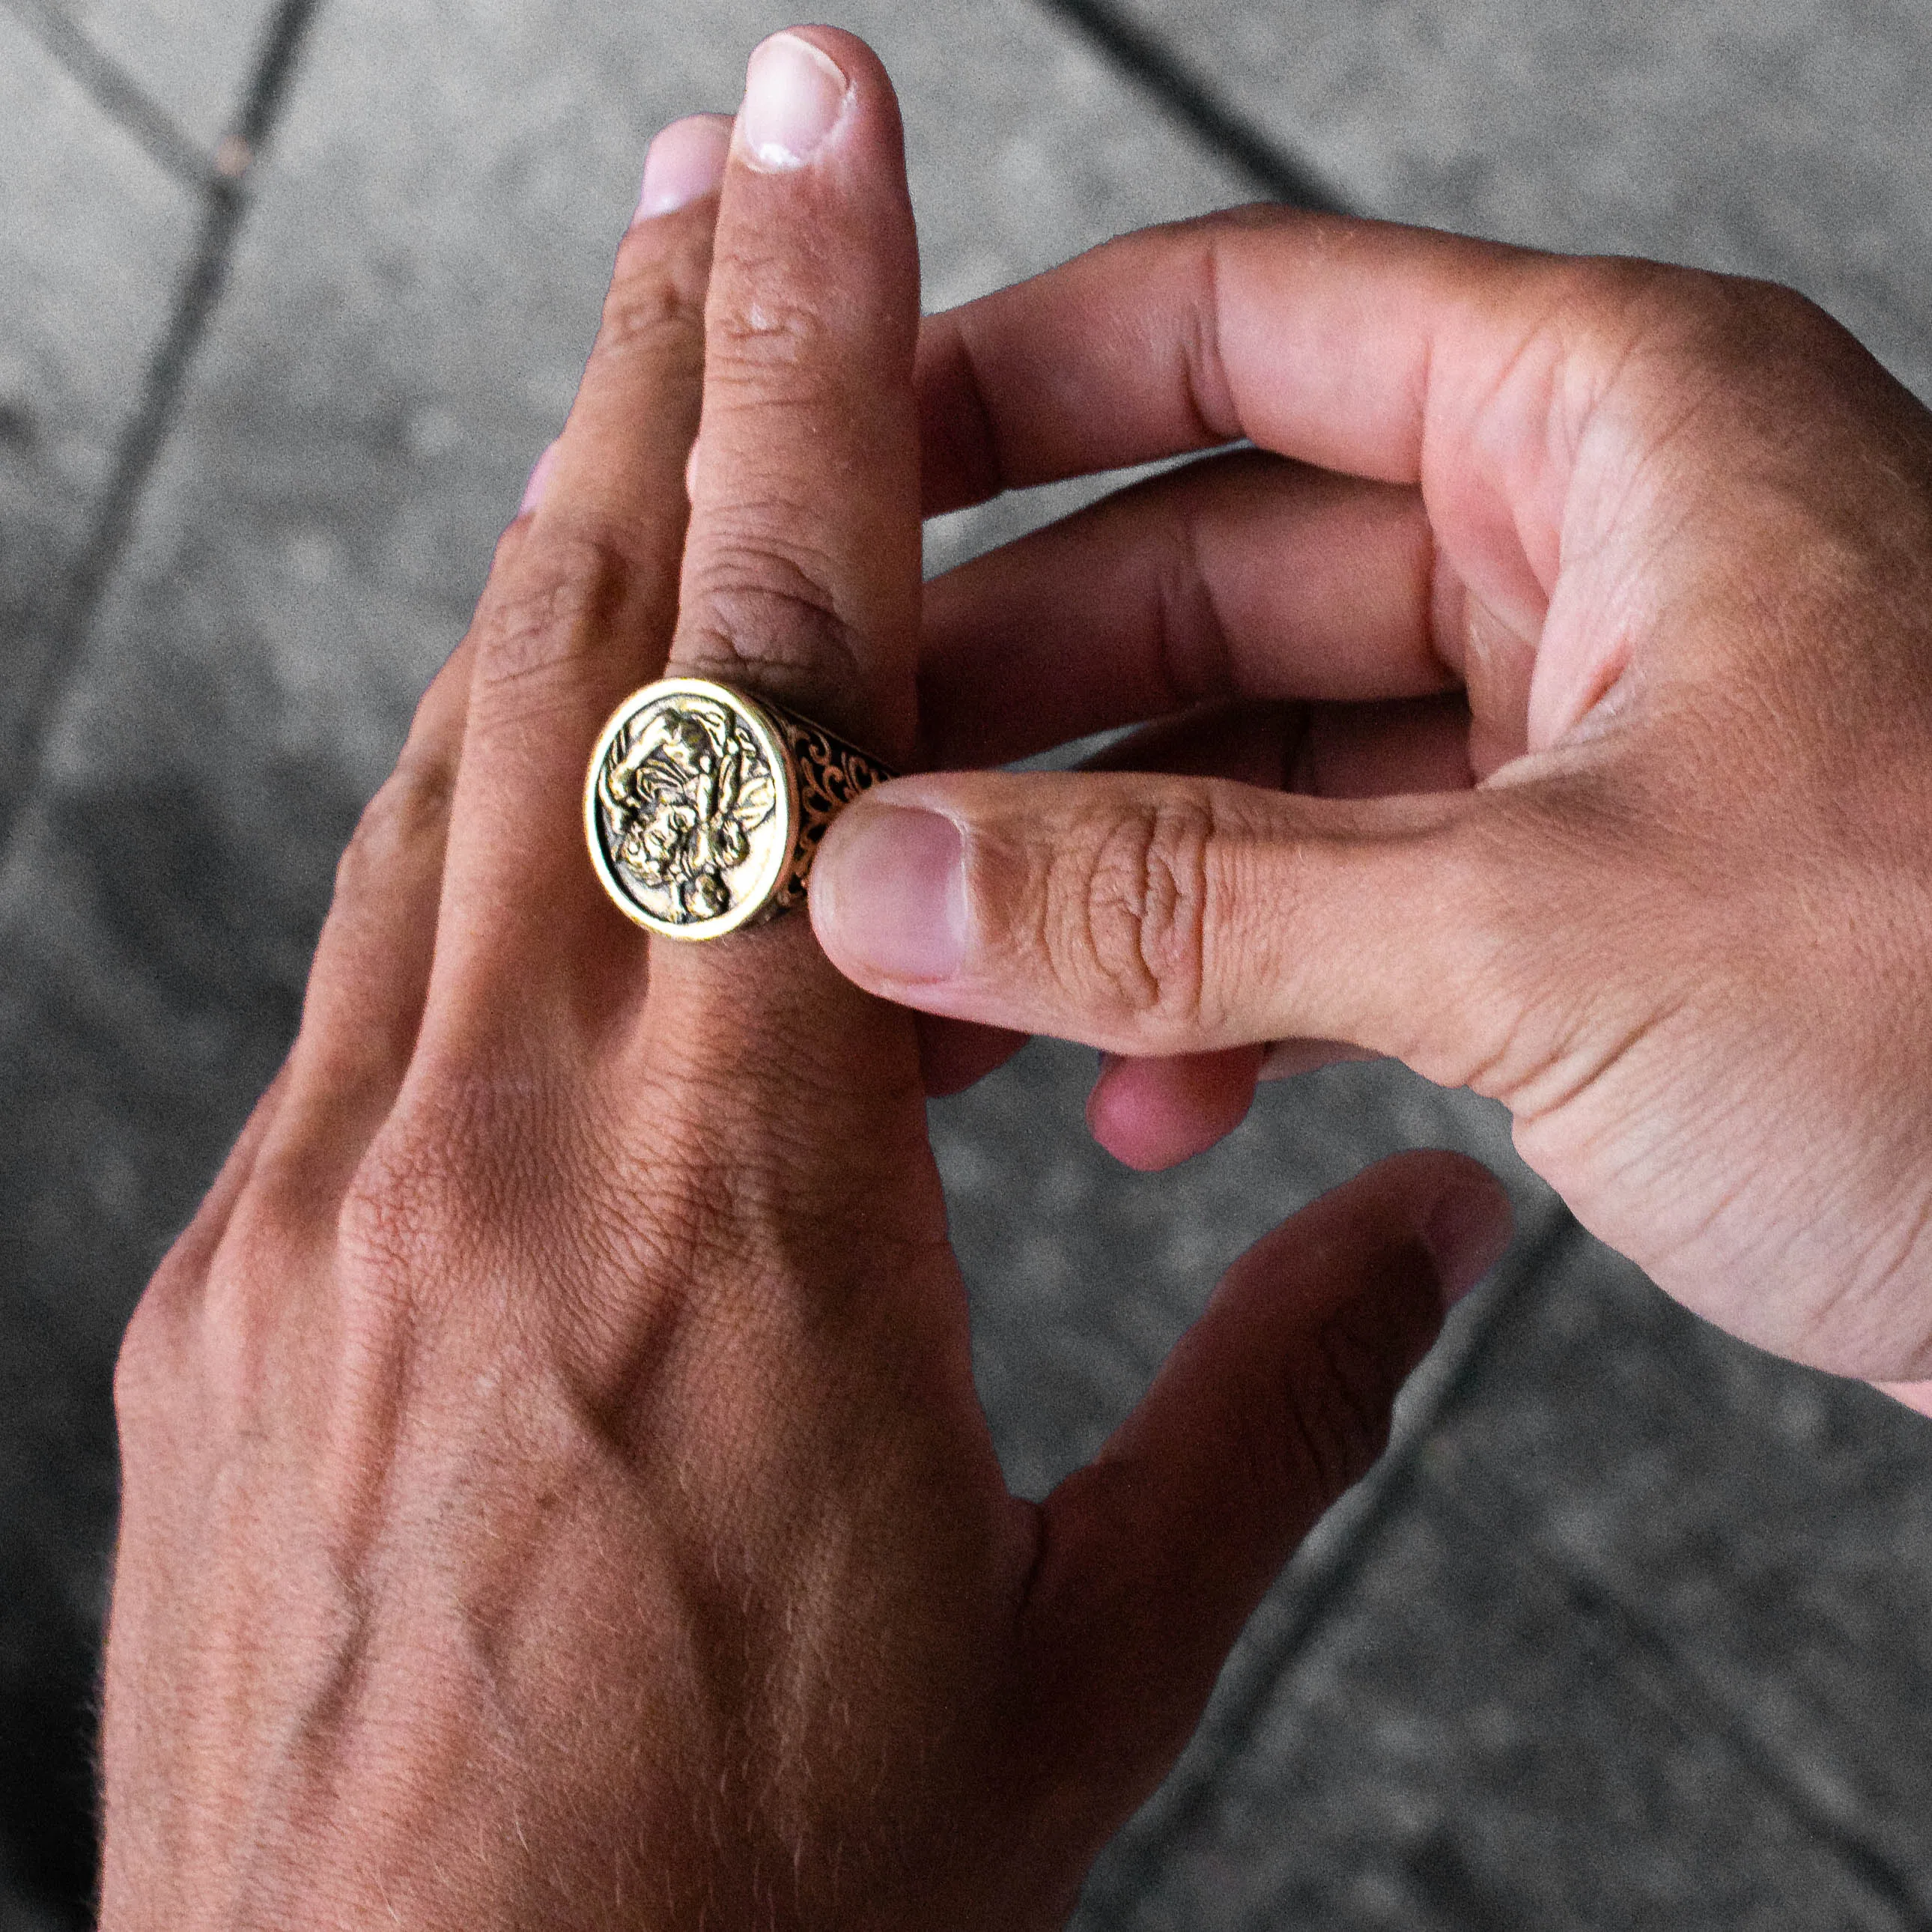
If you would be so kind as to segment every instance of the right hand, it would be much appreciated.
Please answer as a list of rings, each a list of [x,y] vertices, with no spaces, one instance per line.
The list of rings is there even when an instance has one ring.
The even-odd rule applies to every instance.
[[[1787,290],[1636,262],[1564,260],[1365,222],[1253,210],[1134,236],[928,324],[922,351],[928,508],[1245,436],[1259,447],[1163,476],[968,566],[930,589],[922,687],[930,763],[992,764],[1099,728],[1184,713],[1164,742],[1124,758],[1165,774],[936,772],[885,787],[841,818],[814,875],[813,922],[832,959],[862,986],[933,1014],[1082,1040],[1126,1058],[1104,1077],[1096,1121],[1124,1152],[1189,1152],[1240,1117],[1264,1054],[1292,1066],[1345,1043],[1506,1102],[1521,1152],[1588,1226],[1688,1305],[1749,1341],[1829,1370],[1896,1383],[1932,1369],[1932,417],[1829,319]]]

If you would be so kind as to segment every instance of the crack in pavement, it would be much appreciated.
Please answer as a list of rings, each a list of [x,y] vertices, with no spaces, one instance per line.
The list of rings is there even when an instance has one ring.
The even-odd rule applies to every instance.
[[[148,483],[178,410],[190,368],[225,288],[235,241],[249,206],[248,176],[285,101],[304,39],[322,0],[281,0],[272,16],[233,125],[210,157],[197,159],[195,188],[203,204],[200,231],[160,342],[149,362],[138,406],[121,437],[90,533],[56,608],[49,650],[28,671],[16,697],[16,758],[0,761],[0,866],[10,855],[29,806],[40,790],[50,730],[80,668],[95,613],[125,551]],[[108,92],[124,110],[147,97],[67,20],[64,30],[98,62],[94,76],[113,75]],[[50,0],[0,0],[21,19],[50,22],[66,18]],[[163,138],[188,144],[188,137],[150,103],[153,128],[171,130]]]
[[[1202,142],[1256,183],[1270,200],[1312,212],[1354,212],[1312,166],[1263,135],[1224,99],[1211,82],[1194,70],[1157,36],[1142,27],[1111,0],[1038,0],[1041,6],[1083,34],[1120,70],[1138,83]]]
[[[98,47],[58,0],[0,0],[3,7],[82,89],[106,116],[133,137],[165,172],[198,194],[206,192],[214,174],[213,159],[116,60]]]

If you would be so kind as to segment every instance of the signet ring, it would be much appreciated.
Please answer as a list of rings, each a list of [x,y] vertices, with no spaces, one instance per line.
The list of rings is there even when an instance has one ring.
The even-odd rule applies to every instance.
[[[674,676],[650,683],[623,700],[601,732],[588,768],[583,808],[591,861],[606,892],[625,916],[652,933],[679,940],[712,940],[802,904],[812,860],[832,818],[860,794],[894,775],[884,766],[826,729],[772,702],[712,680]]]

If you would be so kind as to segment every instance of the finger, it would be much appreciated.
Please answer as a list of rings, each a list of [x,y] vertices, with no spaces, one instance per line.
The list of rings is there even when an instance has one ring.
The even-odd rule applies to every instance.
[[[891,764],[904,762],[914,726],[913,648],[919,602],[918,449],[910,377],[917,326],[917,259],[896,99],[878,59],[854,36],[814,27],[775,35],[753,54],[721,214],[710,302],[703,432],[692,476],[692,517],[674,659],[680,671],[739,682],[828,724]]]
[[[1301,707],[1217,706],[1148,728],[1083,762],[1082,769],[1199,772],[1270,786],[1283,782],[1297,736],[1306,728]],[[1090,1101],[1089,1122],[1101,1144],[1128,1165],[1150,1168],[1168,1166],[1200,1151],[1238,1124],[1249,1102],[1216,1099],[1204,1109],[1199,1103],[1203,1094],[1221,1095],[1226,1084],[1201,1076],[1185,1055],[1170,1082],[1166,1060],[1121,1061],[1120,1072],[1101,1074],[1100,1087],[1124,1080],[1133,1083],[1128,1110],[1136,1123],[1168,1112],[1174,1119],[1161,1130],[1115,1132],[1117,1109],[1104,1102],[1097,1114]],[[962,1091],[1004,1065],[1028,1040],[1024,1034],[925,1014],[919,1016],[922,1066],[928,1096],[939,1097]]]
[[[927,320],[917,366],[928,515],[1019,488],[1246,440],[1325,470],[1414,486],[1422,481],[1424,410],[1440,400],[1431,382],[1448,370],[1462,384],[1499,368],[1522,346],[1518,317],[1558,259],[1420,229],[1258,206],[1124,236],[1051,272]],[[1446,346],[1477,351],[1462,362],[1439,356]]]
[[[1429,1152],[1396,1156],[1321,1198],[1238,1260],[1138,1406],[1091,1465],[1066,1480],[1045,1504],[1044,1558],[1028,1604],[1033,1659],[1060,1747],[1087,1766],[1109,1762],[1119,1783],[1102,1801],[1132,1804],[1152,1787],[1192,1730],[1229,1648],[1281,1567],[1324,1511],[1366,1472],[1385,1447],[1395,1396],[1437,1336],[1444,1307],[1475,1284],[1507,1246],[1510,1226],[1507,1196],[1492,1177],[1460,1155]]]
[[[1437,614],[1438,647],[1452,658],[1458,633],[1468,654],[1478,706],[1537,745],[1551,743],[1615,681],[1626,646],[1620,634],[1575,635],[1552,658],[1536,651],[1562,555],[1593,534],[1579,519],[1628,514],[1630,491],[1610,446],[1632,447],[1630,436],[1590,439],[1592,418],[1621,381],[1625,432],[1647,420],[1634,440],[1671,436],[1682,385],[1652,381],[1635,350],[1658,313],[1651,300],[1662,269],[1546,256],[1418,230],[1280,209],[1250,209],[1123,238],[1048,274],[932,320],[921,346],[920,378],[928,512],[1016,487],[1248,438],[1259,447],[1322,469],[1421,489],[1438,549],[1437,591],[1458,609]],[[1597,489],[1572,502],[1573,466],[1591,452],[1605,470]]]
[[[1340,1064],[1370,1060],[1380,1057],[1346,1042],[1328,1039],[1300,1037],[1274,1042],[1265,1049],[1258,1078],[1262,1082],[1283,1081]]]
[[[257,1166],[263,1144],[280,1115],[288,1087],[288,1063],[285,1060],[254,1108],[208,1190],[188,1224],[172,1243],[142,1298],[144,1305],[161,1302],[176,1309],[197,1302],[212,1261]]]
[[[811,903],[814,925],[830,958],[861,986],[927,1012],[1072,1039],[1132,1056],[1204,1052],[1288,1038],[1325,1037],[1402,1058],[1431,1078],[1460,1085],[1498,1060],[1525,989],[1496,962],[1534,916],[1535,891],[1514,814],[1535,811],[1523,789],[1362,801],[1300,799],[1212,779],[1119,773],[936,774],[896,782],[858,802],[833,825],[819,856]]]
[[[680,478],[694,432],[702,348],[700,326],[712,231],[730,139],[731,116],[706,113],[686,117],[663,128],[647,151],[636,217],[620,250],[598,336],[539,496],[541,532],[546,539],[608,544],[625,556],[640,555],[655,579],[667,550],[664,490],[668,475]],[[654,675],[669,642],[662,603],[653,599],[647,616],[659,655],[644,669]],[[675,430],[664,448],[650,448],[645,430]]]
[[[1138,730],[1083,763],[1082,769],[1192,773],[1325,796],[1365,796],[1468,788],[1468,711],[1459,694],[1383,704],[1296,706],[1214,705]],[[1174,1166],[1216,1144],[1246,1118],[1257,1079],[1279,1080],[1342,1060],[1376,1057],[1338,1042],[1298,1040],[1207,1054],[1148,1058],[1106,1055],[1087,1109],[1095,1140],[1126,1165],[1147,1172]],[[942,1023],[924,1015],[928,1028]]]
[[[1468,763],[1468,714],[1459,694],[1378,705],[1216,705],[1143,728],[1084,761],[1081,769],[1192,773],[1339,798],[1466,788],[1473,782]],[[1253,1080],[1239,1073],[1249,1049],[1232,1054],[1112,1059],[1102,1072],[1088,1108],[1089,1124],[1100,1144],[1127,1165],[1148,1170],[1170,1166],[1204,1150],[1240,1124],[1250,1105]],[[929,1096],[956,1094],[998,1069],[1026,1041],[1024,1034],[921,1015],[921,1054]],[[1278,1080],[1341,1060],[1376,1057],[1339,1042],[1292,1040],[1270,1044],[1262,1055],[1258,1078]]]
[[[1108,1054],[1088,1100],[1086,1118],[1096,1141],[1125,1165],[1146,1172],[1172,1167],[1216,1144],[1241,1124],[1252,1104],[1264,1049],[1256,1044],[1212,1053],[1141,1059]]]
[[[1146,1172],[1165,1169],[1207,1150],[1238,1129],[1246,1118],[1258,1082],[1282,1081],[1337,1064],[1374,1059],[1376,1055],[1336,1041],[1295,1039],[1211,1053],[1145,1058],[1103,1054],[1102,1070],[1088,1100],[1086,1118],[1096,1142],[1125,1165]],[[922,1026],[964,1025],[922,1015]]]
[[[897,105],[878,59],[854,36],[818,27],[775,35],[753,54],[721,209],[707,318],[706,379],[673,669],[722,679],[820,721],[890,764],[904,762],[913,739],[920,570],[916,436],[910,374],[917,326],[917,260]],[[908,1021],[858,1000],[823,962],[804,920],[781,920],[716,946],[652,948],[652,1036],[686,1041],[702,1081],[724,1078],[759,1109],[815,1108],[828,1148],[876,1135],[872,1114],[839,1128],[823,1112],[842,1097],[860,1110],[920,1100],[916,1036]],[[783,1176],[787,1186],[811,1184],[796,1163]],[[867,1094],[854,1093],[854,1068],[863,1065]]]
[[[1408,697],[1444,690],[1455,676],[1433,648],[1433,548],[1418,494],[1249,452],[1193,465],[1136,486],[938,578],[926,590],[920,678],[922,764],[944,766],[1000,764],[1101,730],[1226,698],[1359,700]]]
[[[918,1016],[920,1062],[924,1090],[928,1098],[947,1097],[966,1090],[1004,1065],[1028,1042],[1028,1035],[1007,1030],[983,1027],[931,1015]]]
[[[1460,693],[1432,698],[1362,704],[1211,705],[1144,727],[1082,761],[1080,770],[1191,774],[1326,798],[1367,798],[1468,790],[1474,786],[1470,712]]]
[[[585,764],[598,728],[621,698],[661,671],[676,617],[676,584],[687,514],[682,474],[698,422],[703,367],[703,314],[724,136],[716,117],[697,117],[666,128],[650,149],[638,218],[621,243],[599,329],[570,418],[538,479],[519,548],[491,574],[472,627],[473,683],[451,820],[443,944],[436,964],[452,995],[435,1004],[440,1024],[525,1029],[533,1010],[572,1010],[584,973],[602,973],[616,986],[635,980],[638,952],[615,928],[582,849],[581,799]]]
[[[432,968],[452,799],[467,713],[475,645],[466,640],[438,670],[420,702],[397,765],[365,809],[338,868],[335,890],[312,964],[301,1027],[288,1064],[282,1141],[342,1168],[353,1166],[398,1091],[418,1036]],[[500,545],[500,557],[508,563],[527,532],[521,518]]]

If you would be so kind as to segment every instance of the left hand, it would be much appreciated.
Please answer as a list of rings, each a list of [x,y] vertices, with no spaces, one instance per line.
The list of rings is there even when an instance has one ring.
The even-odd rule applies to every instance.
[[[1180,1749],[1240,1623],[1310,1523],[1379,1451],[1396,1390],[1507,1231],[1496,1184],[1454,1155],[1406,1156],[1322,1201],[1246,1256],[1101,1458],[1036,1506],[1007,1493],[973,1390],[966,1308],[929,1148],[914,1021],[840,978],[797,916],[708,946],[645,944],[602,897],[584,849],[579,804],[589,748],[614,704],[666,666],[732,679],[818,717],[890,760],[910,749],[920,590],[915,252],[894,100],[878,63],[850,36],[815,28],[760,50],[728,166],[717,127],[681,123],[652,152],[646,214],[624,240],[598,345],[538,505],[507,533],[472,632],[426,696],[403,758],[346,855],[292,1058],[134,1318],[116,1383],[126,1480],[105,1678],[104,1928],[403,1924],[414,1928],[1046,1927],[1065,1916],[1090,1860]],[[702,410],[688,530],[684,477]]]

